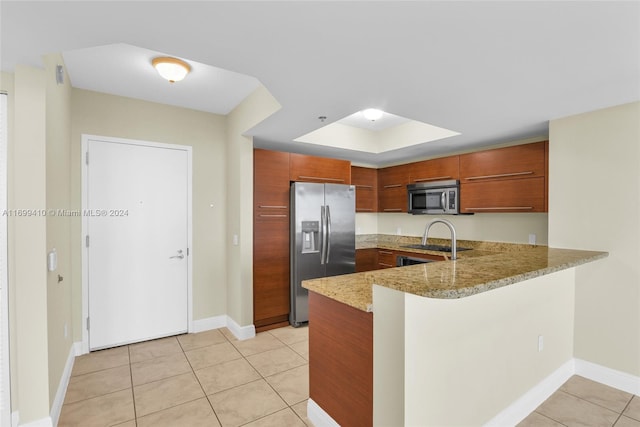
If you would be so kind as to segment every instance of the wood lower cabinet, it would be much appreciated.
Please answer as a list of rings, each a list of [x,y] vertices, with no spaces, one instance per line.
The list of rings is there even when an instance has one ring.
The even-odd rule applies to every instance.
[[[381,249],[377,249],[377,268],[380,269],[391,268],[396,267],[396,258],[394,252],[391,250]]]
[[[289,153],[254,149],[254,232],[253,255],[253,304],[254,324],[257,331],[287,325],[290,308],[289,280]]]
[[[374,270],[378,269],[378,249],[374,248],[368,248],[366,249],[358,249],[355,254],[356,272],[361,272]]]
[[[352,166],[351,169],[351,184],[355,186],[356,190],[356,212],[360,212],[364,213],[377,211],[378,200],[377,175],[377,169]]]
[[[310,291],[309,296],[309,389],[310,397],[340,425],[354,427],[369,427],[373,425],[373,313],[365,312]]]
[[[314,182],[344,184],[351,184],[351,165],[350,161],[297,154],[291,152],[289,167],[290,181]]]

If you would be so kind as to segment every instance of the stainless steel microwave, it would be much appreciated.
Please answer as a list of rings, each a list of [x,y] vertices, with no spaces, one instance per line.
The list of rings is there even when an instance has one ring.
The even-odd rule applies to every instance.
[[[436,181],[425,183],[407,184],[408,194],[408,213],[415,214],[459,214],[459,180],[448,180],[446,181]]]

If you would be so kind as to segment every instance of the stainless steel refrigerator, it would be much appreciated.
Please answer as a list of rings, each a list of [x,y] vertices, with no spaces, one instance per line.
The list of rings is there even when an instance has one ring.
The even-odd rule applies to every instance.
[[[290,324],[297,327],[308,321],[308,291],[300,285],[303,280],[351,273],[355,272],[355,187],[350,185],[294,182],[291,187],[291,239],[291,274],[290,281],[291,295]]]

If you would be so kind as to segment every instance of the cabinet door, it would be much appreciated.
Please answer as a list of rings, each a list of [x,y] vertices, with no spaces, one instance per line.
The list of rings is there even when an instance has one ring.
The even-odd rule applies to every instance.
[[[254,323],[258,331],[288,324],[289,302],[289,153],[254,149],[254,232],[253,255],[253,295]]]
[[[254,149],[254,212],[258,215],[272,215],[266,218],[279,218],[273,215],[288,215],[280,218],[288,218],[289,202],[289,190],[290,186],[289,175],[289,153],[258,149]]]
[[[314,182],[326,183],[347,184],[351,184],[351,165],[350,161],[318,157],[291,153],[289,169],[291,181]]]
[[[379,249],[377,255],[378,269],[391,268],[396,267],[396,258],[394,252],[390,250]]]
[[[410,172],[410,165],[401,165],[392,167],[384,168],[379,170],[378,181],[378,208],[380,212],[407,212],[407,191],[406,187],[409,182]]]
[[[375,169],[352,166],[351,169],[351,183],[356,187],[356,212],[377,212],[377,170]]]
[[[289,278],[289,226],[288,221],[259,222],[254,225],[253,276],[253,301],[254,323],[257,329],[263,330],[270,325],[283,326],[287,324],[290,307]]]
[[[394,251],[394,255],[397,257],[400,256],[404,256],[421,259],[436,261],[446,261],[445,255],[435,255],[423,253],[410,252],[404,251]]]
[[[459,156],[451,156],[447,157],[412,163],[411,168],[410,182],[412,183],[436,181],[443,180],[459,180]]]
[[[356,250],[355,260],[356,264],[356,272],[361,272],[374,270],[378,269],[378,265],[377,256],[378,250],[374,248],[369,248],[367,249],[360,249]]]
[[[461,213],[500,212],[546,212],[545,176],[527,179],[495,180],[491,181],[467,183],[461,185]]]
[[[462,183],[486,181],[504,179],[519,179],[545,176],[546,163],[545,152],[546,141],[542,142],[482,151],[460,155],[460,174]]]

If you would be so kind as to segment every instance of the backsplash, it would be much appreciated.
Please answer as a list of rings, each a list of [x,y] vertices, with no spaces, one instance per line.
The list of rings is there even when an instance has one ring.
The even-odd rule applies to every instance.
[[[453,223],[456,228],[458,240],[501,242],[523,244],[529,244],[529,235],[534,233],[536,245],[548,245],[548,213],[493,213],[491,214],[459,215],[448,215],[442,217]],[[439,216],[433,215],[411,215],[404,213],[393,214],[389,213],[357,213],[356,218],[356,235],[383,235],[411,237],[421,237],[427,224]],[[435,224],[430,231],[429,237],[446,239],[450,237],[448,228],[440,224]]]

